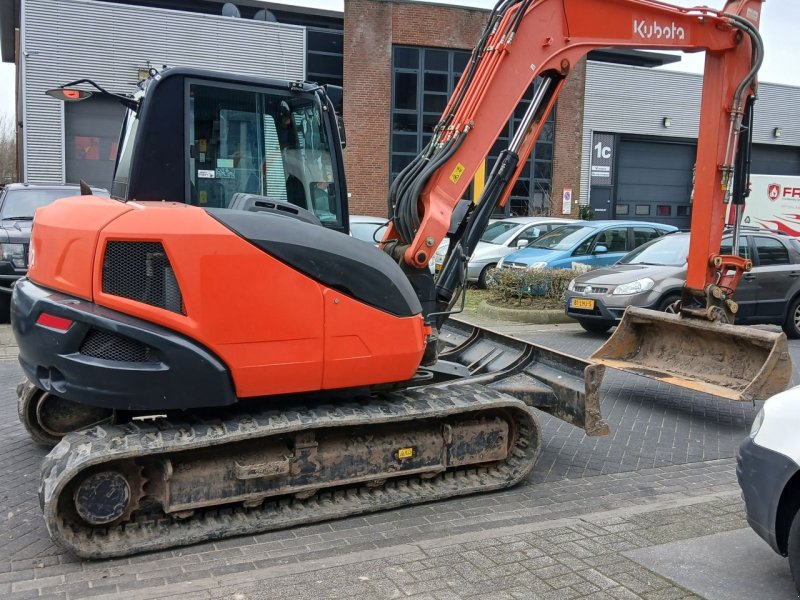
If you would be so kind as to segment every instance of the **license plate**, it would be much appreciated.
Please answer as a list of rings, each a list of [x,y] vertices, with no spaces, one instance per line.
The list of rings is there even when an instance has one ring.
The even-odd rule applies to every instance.
[[[570,308],[584,309],[593,310],[595,306],[595,300],[593,299],[575,298],[571,298],[569,304]]]
[[[439,273],[438,272],[442,270],[443,265],[440,263],[435,263],[434,266],[435,272]]]

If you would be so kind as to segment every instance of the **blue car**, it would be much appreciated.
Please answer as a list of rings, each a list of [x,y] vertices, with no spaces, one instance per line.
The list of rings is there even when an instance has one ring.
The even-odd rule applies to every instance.
[[[600,220],[598,221],[576,221],[558,228],[540,237],[522,249],[507,255],[498,264],[498,268],[574,268],[576,263],[594,268],[613,264],[630,251],[651,240],[676,230],[675,226],[638,221]]]

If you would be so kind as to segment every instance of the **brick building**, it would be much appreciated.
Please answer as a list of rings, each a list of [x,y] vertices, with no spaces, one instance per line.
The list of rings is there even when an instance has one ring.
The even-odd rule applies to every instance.
[[[488,11],[418,2],[374,0],[345,0],[344,29],[344,63],[345,121],[352,125],[346,159],[353,213],[384,214],[388,183],[426,143],[488,19]],[[583,66],[581,62],[559,101],[560,108],[545,129],[511,196],[506,214],[546,214],[552,211],[550,204],[551,189],[559,199],[564,188],[578,188],[583,88]],[[529,93],[488,157],[486,169],[490,169],[494,159],[518,126],[528,100]]]

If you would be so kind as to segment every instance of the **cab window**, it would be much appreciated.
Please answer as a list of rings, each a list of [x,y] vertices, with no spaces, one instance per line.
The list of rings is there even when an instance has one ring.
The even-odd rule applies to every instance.
[[[190,83],[189,88],[189,179],[191,188],[189,203],[203,207],[229,208],[234,194],[245,193],[264,196],[273,201],[290,203],[314,213],[323,223],[341,221],[333,170],[334,166],[324,119],[319,106],[313,97],[282,94],[204,84]]]

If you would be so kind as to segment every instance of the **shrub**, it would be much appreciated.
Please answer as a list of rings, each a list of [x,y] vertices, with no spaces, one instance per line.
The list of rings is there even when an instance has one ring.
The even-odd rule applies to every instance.
[[[487,279],[489,294],[489,301],[493,303],[522,305],[524,299],[539,297],[557,304],[563,301],[565,292],[570,281],[579,275],[581,271],[572,269],[517,269],[506,268],[490,270]]]

